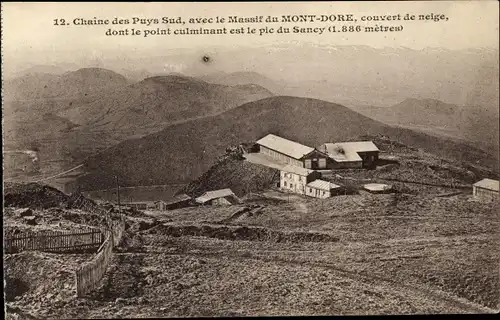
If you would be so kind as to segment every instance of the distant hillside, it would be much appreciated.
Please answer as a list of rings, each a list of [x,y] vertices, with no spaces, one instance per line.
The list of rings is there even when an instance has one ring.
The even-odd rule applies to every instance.
[[[66,110],[94,101],[101,95],[106,95],[128,84],[128,79],[112,71],[96,68],[85,68],[59,75],[38,73],[27,74],[21,77],[4,82],[4,88],[5,97],[2,105],[4,113],[4,145],[8,150],[27,149],[37,148],[40,152],[40,167],[43,173],[61,172],[62,168],[67,168],[73,161],[78,160],[75,156],[88,150],[85,145],[100,146],[93,140],[89,140],[85,134],[76,129],[78,124],[59,114],[62,110]],[[99,140],[107,141],[102,136]],[[35,69],[48,69],[43,67]]]
[[[499,121],[498,108],[489,108],[477,106],[459,106],[432,99],[407,99],[389,108],[368,106],[355,108],[353,109],[367,116],[382,122],[393,125],[400,125],[408,128],[463,140],[471,142],[494,155],[498,154],[498,139],[491,139],[491,137],[498,137],[499,131]]]
[[[175,75],[152,77],[131,85],[105,88],[91,96],[69,98],[47,98],[23,101],[8,101],[5,106],[6,136],[7,143],[11,149],[28,148],[33,145],[39,146],[42,154],[42,170],[47,163],[52,168],[54,164],[53,160],[65,168],[74,164],[78,164],[89,155],[105,149],[127,139],[138,137],[161,130],[167,125],[222,112],[250,101],[272,96],[269,91],[256,85],[228,86],[210,84],[198,79]],[[64,78],[71,83],[77,84],[79,79],[92,79],[95,69],[85,69],[75,73],[65,74]],[[84,88],[89,81],[82,80],[80,87]],[[107,74],[102,70],[96,73]]]
[[[51,65],[35,65],[33,66],[28,68],[18,73],[18,77],[34,74],[39,74],[43,73],[47,74],[60,75],[71,70],[67,70],[59,66]]]
[[[6,99],[11,100],[25,100],[55,98],[62,98],[87,97],[126,86],[129,82],[124,76],[109,70],[98,68],[84,68],[74,71],[66,72],[62,74],[32,73],[17,78],[6,81],[4,90]]]
[[[243,142],[254,141],[268,133],[273,133],[312,146],[316,146],[327,141],[340,141],[355,138],[364,135],[384,135],[410,146],[421,148],[440,156],[452,158],[459,161],[470,161],[493,167],[498,165],[496,161],[481,151],[468,146],[405,129],[391,127],[361,115],[343,106],[314,99],[278,96],[251,102],[219,115],[178,124],[142,138],[126,141],[88,159],[86,165],[87,175],[79,179],[78,183],[86,190],[101,189],[114,184],[114,175],[118,175],[125,185],[143,185],[190,182],[210,168],[227,147]]]
[[[242,85],[247,85],[252,84],[260,86],[269,90],[274,93],[278,94],[282,92],[283,90],[282,86],[273,80],[256,72],[250,72],[240,71],[229,73],[221,72],[200,76],[198,78],[210,83],[233,86]]]
[[[393,105],[408,97],[437,99],[460,105],[491,105],[497,108],[499,99],[498,90],[499,84],[498,49],[479,48],[475,49],[453,50],[442,48],[428,48],[417,50],[406,47],[392,47],[376,48],[364,45],[342,45],[327,43],[320,44],[286,41],[255,47],[240,46],[225,50],[216,49],[210,53],[214,63],[201,65],[193,62],[199,59],[201,53],[197,50],[185,50],[160,57],[155,57],[147,61],[137,58],[135,65],[146,68],[150,71],[163,70],[165,64],[183,66],[182,72],[194,76],[210,75],[216,70],[228,74],[245,70],[251,71],[284,85],[284,93],[253,79],[249,82],[261,85],[279,95],[290,95],[314,98],[348,105],[353,104],[373,104],[383,106]]]
[[[78,70],[80,68],[77,64],[71,63],[60,63],[51,65],[45,64],[37,64],[29,66],[24,64],[21,66],[10,65],[10,68],[5,68],[3,75],[5,80],[10,80],[16,78],[22,77],[28,75],[41,74],[45,74],[60,75],[66,72]]]
[[[257,86],[240,86],[234,87],[211,84],[194,78],[176,75],[150,77],[149,78],[107,95],[101,97],[93,102],[74,107],[60,114],[75,123],[88,126],[92,129],[105,130],[126,130],[130,135],[130,130],[134,128],[156,127],[160,124],[165,124],[218,113],[228,110],[244,103],[272,96],[272,93],[265,89]]]

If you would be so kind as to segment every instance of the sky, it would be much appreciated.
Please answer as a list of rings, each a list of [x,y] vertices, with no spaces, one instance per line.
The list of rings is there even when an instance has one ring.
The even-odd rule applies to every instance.
[[[323,2],[313,3],[297,2],[283,3],[271,2],[233,3],[150,3],[146,2],[124,3],[2,3],[2,29],[3,37],[2,50],[4,66],[22,65],[28,63],[78,62],[84,59],[111,59],[123,56],[145,56],[164,55],[178,48],[197,49],[216,46],[232,48],[240,46],[260,46],[289,41],[307,42],[325,45],[366,45],[376,47],[402,46],[415,49],[430,47],[442,47],[450,49],[460,49],[484,47],[498,49],[499,20],[498,1],[424,1],[408,2],[390,1],[385,3],[359,2]],[[403,25],[404,32],[354,33],[331,34],[326,32],[321,35],[304,34],[226,35],[196,36],[105,36],[106,30],[111,28],[116,30],[130,28],[148,29],[167,28],[163,24],[148,26],[143,25],[55,26],[54,19],[64,19],[72,23],[74,19],[112,19],[116,17],[121,19],[144,18],[180,17],[184,19],[200,17],[224,17],[236,15],[243,17],[264,16],[271,15],[276,16],[300,14],[331,15],[352,13],[358,19],[362,16],[421,14],[444,14],[450,19],[445,22],[429,22],[401,21],[379,23],[386,25]],[[341,26],[343,22],[310,24],[296,23],[287,26],[317,27],[334,25]],[[202,27],[215,27],[240,28],[242,24],[215,24]],[[198,27],[202,25],[171,25],[172,28]],[[264,26],[255,24],[243,24],[259,28]]]

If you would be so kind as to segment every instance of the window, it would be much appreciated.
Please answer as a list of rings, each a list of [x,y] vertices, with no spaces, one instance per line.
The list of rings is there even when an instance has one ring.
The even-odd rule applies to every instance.
[[[326,159],[322,158],[320,159],[319,160],[319,165],[318,163],[319,168],[326,168]]]
[[[286,188],[287,184],[287,183],[288,182],[284,181],[284,185]]]
[[[309,188],[309,192],[312,193],[313,189],[312,191],[312,188]]]

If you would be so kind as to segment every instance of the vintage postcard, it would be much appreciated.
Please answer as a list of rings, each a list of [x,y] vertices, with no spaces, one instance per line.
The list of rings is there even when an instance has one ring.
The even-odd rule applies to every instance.
[[[2,2],[2,78],[4,311],[7,319],[55,319],[435,314],[498,313],[500,308],[499,95],[499,5],[497,1],[427,1],[339,2],[195,2],[53,3]]]

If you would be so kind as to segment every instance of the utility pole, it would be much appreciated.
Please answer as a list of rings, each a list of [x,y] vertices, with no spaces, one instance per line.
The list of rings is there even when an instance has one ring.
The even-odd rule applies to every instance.
[[[121,215],[121,211],[120,196],[120,190],[118,181],[118,177],[116,176],[115,175],[117,190],[118,206],[119,212]]]

